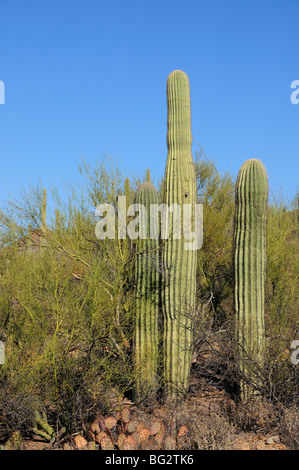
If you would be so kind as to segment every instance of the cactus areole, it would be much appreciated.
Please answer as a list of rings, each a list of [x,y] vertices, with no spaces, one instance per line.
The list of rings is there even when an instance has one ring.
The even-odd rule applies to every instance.
[[[164,317],[164,384],[166,398],[175,399],[183,397],[186,393],[188,388],[193,342],[193,320],[195,309],[197,251],[193,250],[187,251],[184,246],[186,241],[182,233],[181,239],[170,238],[162,246],[163,280],[162,300]],[[182,208],[183,204],[195,205],[197,200],[196,181],[194,165],[191,149],[192,142],[191,127],[191,115],[189,81],[187,75],[179,69],[169,75],[167,82],[168,129],[167,134],[168,154],[165,173],[163,202],[169,207],[173,205],[178,205]]]
[[[268,191],[268,183],[266,169],[260,160],[252,159],[245,162],[239,172],[236,184],[235,199],[234,252],[235,284],[235,310],[236,332],[236,348],[237,358],[241,373],[240,388],[242,399],[246,400],[258,390],[262,372],[265,350],[264,300],[265,296],[264,290],[266,269],[266,226]]]

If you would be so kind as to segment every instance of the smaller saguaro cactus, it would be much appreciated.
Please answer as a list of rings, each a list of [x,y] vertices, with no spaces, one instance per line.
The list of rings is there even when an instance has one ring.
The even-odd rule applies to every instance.
[[[264,291],[266,267],[266,226],[268,191],[267,173],[262,161],[255,159],[250,159],[243,164],[239,172],[236,184],[235,197],[234,244],[235,290],[236,352],[241,374],[240,386],[241,398],[246,401],[259,389],[265,352]]]
[[[139,204],[143,206],[145,210],[145,217],[142,219],[142,211],[139,211],[139,238],[136,244],[135,273],[136,291],[135,346],[135,362],[137,378],[136,394],[139,399],[151,398],[156,393],[157,387],[158,347],[159,338],[158,331],[159,297],[160,280],[159,269],[159,238],[151,238],[150,229],[150,205],[159,203],[158,193],[155,187],[149,182],[145,182],[139,186],[135,194],[135,204]]]

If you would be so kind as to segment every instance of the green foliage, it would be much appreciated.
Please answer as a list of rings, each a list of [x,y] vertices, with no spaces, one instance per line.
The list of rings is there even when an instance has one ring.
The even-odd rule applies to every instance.
[[[271,378],[268,393],[271,399],[291,403],[298,394],[298,366],[293,365],[290,360],[291,351],[290,346],[294,339],[298,339],[299,331],[299,320],[298,316],[299,306],[298,271],[298,256],[299,248],[298,225],[298,197],[291,203],[285,203],[280,195],[269,207],[267,230],[267,268],[265,298],[265,320],[267,343],[267,370],[265,375]]]
[[[280,334],[282,328],[289,328],[292,324],[294,328],[298,327],[298,318],[295,312],[298,305],[298,209],[296,197],[293,204],[286,205],[279,201],[269,207],[268,214],[268,219],[267,236],[268,240],[267,247],[267,282],[266,297],[267,319],[270,323],[272,332],[276,336]]]
[[[44,236],[37,232],[33,238],[25,225],[39,212],[40,198],[35,206],[32,201],[26,201],[26,207],[34,210],[27,212],[28,219],[17,217],[23,206],[10,206],[10,212],[1,215],[5,225],[5,245],[0,252],[0,330],[5,336],[6,363],[0,369],[1,410],[7,414],[11,405],[11,394],[33,396],[38,398],[37,409],[52,402],[59,413],[62,421],[70,429],[75,429],[87,410],[100,401],[102,390],[110,383],[117,385],[123,390],[130,388],[133,381],[133,371],[131,366],[132,310],[134,299],[133,265],[131,244],[121,243],[117,240],[105,240],[101,244],[95,237],[95,225],[85,208],[90,204],[85,200],[77,201],[70,197],[67,207],[68,212],[59,206],[59,224],[53,222]],[[115,197],[114,186],[110,181],[108,186],[101,186],[102,198],[112,189],[111,200]],[[7,241],[14,239],[16,233],[26,235],[8,245]],[[98,168],[96,174],[91,173],[94,189]],[[91,199],[95,200],[95,192],[91,192]]]
[[[198,252],[197,276],[199,315],[198,321],[200,330],[197,335],[209,326],[220,327],[231,315],[233,306],[232,297],[233,278],[232,259],[232,244],[235,188],[232,176],[228,174],[221,175],[213,162],[209,162],[202,153],[196,153],[195,167],[197,182],[198,202],[203,204],[203,228],[204,234],[202,247]]]

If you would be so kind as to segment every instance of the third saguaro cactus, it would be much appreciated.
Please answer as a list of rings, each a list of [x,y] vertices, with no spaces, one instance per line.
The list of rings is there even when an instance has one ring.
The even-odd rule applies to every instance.
[[[237,356],[241,374],[241,395],[244,400],[249,399],[255,389],[259,388],[260,377],[264,359],[265,347],[264,304],[265,293],[266,257],[266,226],[268,191],[267,172],[262,162],[256,159],[250,159],[245,162],[239,172],[236,184],[235,199],[234,253],[235,281],[235,304]]]
[[[195,311],[196,291],[196,275],[197,251],[186,250],[184,235],[181,228],[181,238],[172,237],[173,218],[169,225],[170,238],[162,243],[163,282],[162,299],[164,318],[164,382],[166,399],[178,399],[186,394],[188,388],[193,342],[193,319]],[[169,75],[167,82],[168,130],[167,135],[168,154],[165,173],[163,201],[168,208],[177,204],[181,209],[182,215],[184,203],[195,206],[197,200],[196,181],[194,165],[191,149],[192,143],[190,93],[188,76],[182,71],[176,70]]]

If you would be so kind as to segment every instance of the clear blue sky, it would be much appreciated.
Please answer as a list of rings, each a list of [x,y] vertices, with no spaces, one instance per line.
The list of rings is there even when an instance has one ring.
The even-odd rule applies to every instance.
[[[26,188],[41,181],[43,186],[61,188],[64,182],[71,184],[81,180],[77,169],[82,155],[91,166],[106,153],[119,160],[127,175],[142,174],[149,166],[155,179],[163,176],[167,156],[166,135],[167,128],[166,85],[167,76],[173,69],[183,69],[190,79],[193,136],[221,171],[230,171],[235,177],[243,162],[249,158],[260,158],[267,168],[272,191],[282,189],[290,200],[294,197],[298,183],[299,139],[299,106],[291,103],[291,82],[299,79],[299,0],[66,0],[0,0],[0,80],[5,83],[5,104],[0,106],[0,206],[11,196],[17,196],[21,187]]]

